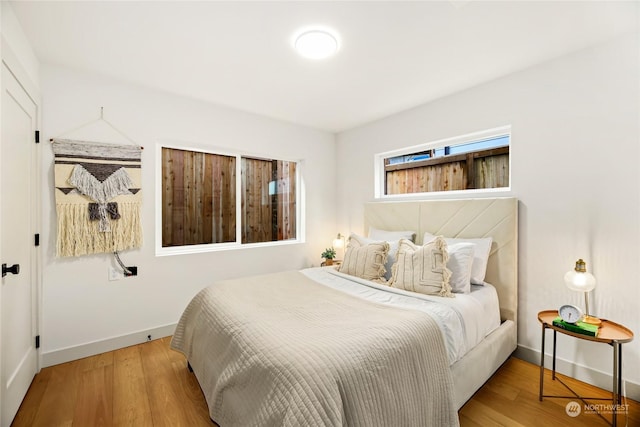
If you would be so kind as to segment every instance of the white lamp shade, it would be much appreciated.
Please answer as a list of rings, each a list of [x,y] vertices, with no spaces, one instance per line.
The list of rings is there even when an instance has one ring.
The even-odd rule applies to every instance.
[[[333,247],[336,248],[341,248],[344,246],[344,242],[343,238],[339,234],[337,238],[333,240]]]
[[[571,270],[565,274],[564,279],[566,284],[569,289],[576,291],[588,292],[594,289],[596,285],[596,281],[595,277],[591,274],[587,272],[582,272]]]

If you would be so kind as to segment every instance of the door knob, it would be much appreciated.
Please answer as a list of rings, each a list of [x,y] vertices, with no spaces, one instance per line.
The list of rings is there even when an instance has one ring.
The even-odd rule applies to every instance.
[[[19,264],[15,264],[10,267],[7,267],[7,264],[2,263],[2,277],[3,277],[7,275],[7,273],[11,273],[15,275],[19,274],[20,268]]]

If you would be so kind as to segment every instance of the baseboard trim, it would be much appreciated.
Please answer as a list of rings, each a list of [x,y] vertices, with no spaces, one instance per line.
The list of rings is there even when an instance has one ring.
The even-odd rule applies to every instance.
[[[40,367],[42,368],[59,364],[99,354],[142,343],[149,340],[149,336],[153,339],[157,339],[173,335],[177,323],[167,325],[143,330],[120,336],[92,342],[71,347],[64,348],[42,353]]]
[[[613,383],[613,377],[611,373],[607,373],[600,371],[557,357],[556,360],[556,368],[557,372],[596,386],[611,392]],[[513,355],[518,358],[539,366],[540,364],[540,350],[519,345]],[[640,401],[640,385],[624,379],[624,370],[623,368],[622,394],[627,397],[636,401]],[[552,363],[552,355],[545,353],[545,368],[551,369]],[[625,362],[623,357],[623,366]]]

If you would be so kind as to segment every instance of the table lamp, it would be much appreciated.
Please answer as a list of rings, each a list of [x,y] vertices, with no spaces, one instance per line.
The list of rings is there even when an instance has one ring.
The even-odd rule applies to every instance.
[[[596,280],[594,276],[586,271],[586,264],[584,260],[580,259],[576,261],[575,269],[567,272],[564,277],[565,283],[569,289],[576,291],[584,292],[585,296],[585,314],[582,321],[586,323],[599,325],[601,320],[589,314],[589,292],[595,288],[596,284]]]
[[[344,257],[345,238],[346,237],[340,234],[342,233],[338,233],[336,239],[333,240],[333,247],[337,250],[342,249],[343,251],[343,259]]]

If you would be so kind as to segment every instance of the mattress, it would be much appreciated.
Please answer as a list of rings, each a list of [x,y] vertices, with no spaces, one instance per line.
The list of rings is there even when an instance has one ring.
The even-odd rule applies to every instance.
[[[443,336],[450,366],[461,359],[488,335],[500,326],[500,317],[499,302],[496,290],[493,286],[487,283],[483,285],[472,285],[470,294],[454,294],[455,298],[445,298],[420,294],[393,288],[339,272],[333,267],[317,267],[300,271],[312,280],[329,287],[366,300],[402,308],[421,311],[430,315],[436,322]]]

